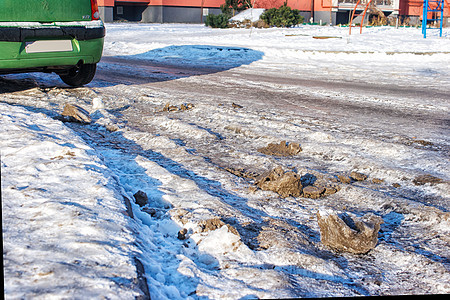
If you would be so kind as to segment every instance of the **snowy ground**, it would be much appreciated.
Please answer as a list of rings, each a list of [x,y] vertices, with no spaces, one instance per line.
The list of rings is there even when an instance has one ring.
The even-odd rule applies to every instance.
[[[363,28],[363,34],[343,28],[324,26],[304,26],[288,29],[238,29],[216,30],[199,25],[173,24],[108,24],[103,58],[94,81],[85,88],[68,89],[56,76],[42,73],[0,76],[0,113],[5,295],[9,298],[101,298],[132,299],[146,286],[138,279],[136,261],[141,261],[152,299],[267,298],[450,293],[449,234],[449,186],[450,30],[446,28],[443,39],[431,34],[423,40],[420,29],[383,27]],[[359,216],[371,212],[383,218],[377,247],[364,256],[336,252],[322,245],[315,213],[322,208],[351,212]],[[305,178],[317,178],[340,186],[338,193],[317,199],[286,197],[254,188],[252,177],[236,176],[237,172],[257,175],[276,166],[291,169]],[[91,112],[92,125],[63,123],[55,119],[67,103],[79,104]],[[304,151],[293,157],[275,157],[259,153],[257,149],[282,140],[300,143]],[[335,176],[357,170],[369,176],[367,181],[342,184]],[[132,202],[130,212],[122,197],[130,199],[140,189],[150,197],[145,209]],[[229,225],[208,232],[201,226],[209,219],[219,219]],[[431,175],[441,179],[442,183],[413,184],[419,175]],[[187,103],[194,105],[188,110],[164,111],[166,103],[178,108]],[[187,240],[178,240],[178,231],[187,228]]]

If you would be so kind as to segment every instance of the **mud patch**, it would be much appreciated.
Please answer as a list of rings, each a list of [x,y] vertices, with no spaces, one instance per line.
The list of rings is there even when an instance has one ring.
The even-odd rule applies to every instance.
[[[338,174],[336,175],[340,182],[345,184],[349,184],[356,181],[365,181],[368,177],[369,176],[362,173],[354,171],[353,170],[350,174],[346,173],[347,174]]]
[[[341,174],[338,174],[337,176],[340,182],[346,184],[350,184],[352,180],[351,179],[349,176]]]
[[[227,226],[229,231],[234,234],[238,236],[240,236],[237,230],[232,226],[228,224],[226,224],[218,218],[213,218],[211,219],[204,220],[198,223],[201,230],[200,232],[206,232],[215,230],[220,228],[224,226]]]
[[[428,174],[424,175],[420,175],[416,177],[413,179],[413,183],[418,186],[420,185],[424,185],[428,183],[432,185],[441,183],[445,182],[442,179]]]
[[[249,248],[255,250],[265,250],[273,247],[278,248],[282,248],[297,249],[302,246],[311,244],[310,237],[299,228],[280,219],[276,219],[268,217],[265,217],[261,223],[245,223],[242,227],[242,239]]]
[[[377,178],[373,178],[372,181],[372,182],[376,184],[380,184],[384,183],[384,179]]]
[[[287,143],[286,141],[282,141],[278,144],[270,143],[268,146],[258,149],[258,152],[262,153],[266,155],[281,156],[292,156],[296,155],[302,151],[302,149],[298,143]]]
[[[223,169],[231,173],[232,174],[242,178],[252,179],[256,179],[259,175],[258,173],[242,168],[227,167],[223,167]]]
[[[194,104],[190,103],[184,103],[179,106],[173,105],[169,103],[167,103],[164,107],[162,111],[165,112],[166,112],[185,111],[190,110],[193,108],[194,108]]]
[[[232,107],[236,109],[240,109],[244,107],[243,106],[235,103],[232,103]]]
[[[352,173],[351,171],[350,178],[356,181],[363,181],[367,179],[368,177],[367,175],[357,172],[353,171]]]

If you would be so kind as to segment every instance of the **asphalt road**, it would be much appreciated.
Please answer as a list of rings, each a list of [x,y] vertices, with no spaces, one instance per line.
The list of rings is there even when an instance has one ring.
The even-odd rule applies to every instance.
[[[415,85],[403,86],[394,83],[388,84],[340,79],[331,79],[300,75],[287,74],[277,71],[269,71],[258,68],[250,68],[225,70],[218,68],[200,68],[182,65],[164,65],[160,63],[111,57],[103,57],[95,80],[109,86],[124,85],[157,90],[163,92],[200,99],[219,99],[223,102],[238,103],[246,108],[253,107],[268,108],[279,113],[288,112],[299,112],[299,116],[305,116],[318,119],[332,127],[344,131],[356,128],[363,134],[381,135],[385,137],[402,135],[406,138],[419,138],[423,140],[435,140],[431,148],[449,151],[450,138],[450,116],[446,110],[420,109],[413,105],[408,105],[409,100],[425,99],[437,106],[441,104],[447,106],[450,102],[450,95],[447,91]],[[365,101],[365,98],[384,99],[396,99],[396,103],[387,105],[382,101]],[[327,91],[323,94],[316,91]]]

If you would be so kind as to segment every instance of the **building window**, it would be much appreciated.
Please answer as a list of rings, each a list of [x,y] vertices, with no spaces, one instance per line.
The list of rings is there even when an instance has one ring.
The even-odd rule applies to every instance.
[[[119,6],[115,7],[117,8],[117,14],[119,15],[123,15],[123,6]]]
[[[203,16],[205,16],[209,15],[209,8],[203,8]]]

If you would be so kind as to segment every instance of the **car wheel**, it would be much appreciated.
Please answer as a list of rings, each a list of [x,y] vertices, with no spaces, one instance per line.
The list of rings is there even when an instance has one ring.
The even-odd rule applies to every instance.
[[[94,77],[96,70],[96,64],[82,64],[82,65],[74,67],[75,68],[70,69],[68,73],[59,75],[63,82],[71,86],[77,87],[82,86],[91,82]]]

